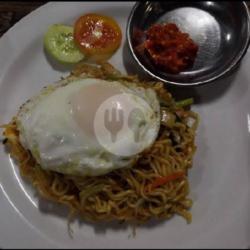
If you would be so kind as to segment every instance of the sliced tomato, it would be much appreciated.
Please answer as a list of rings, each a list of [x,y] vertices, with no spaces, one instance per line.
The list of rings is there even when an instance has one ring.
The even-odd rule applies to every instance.
[[[97,60],[108,59],[115,51],[120,46],[122,37],[122,33],[120,28],[116,21],[113,18],[97,14],[91,13],[80,17],[76,22],[74,26],[74,39],[79,48],[87,57],[91,57],[97,59]]]

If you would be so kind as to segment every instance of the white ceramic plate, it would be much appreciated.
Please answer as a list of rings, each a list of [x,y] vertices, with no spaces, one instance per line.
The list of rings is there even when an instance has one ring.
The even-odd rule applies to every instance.
[[[17,168],[1,145],[0,152],[0,247],[5,248],[42,248],[54,247],[67,248],[203,248],[221,247],[226,248],[246,248],[250,246],[250,153],[249,149],[250,115],[250,55],[248,51],[241,66],[235,74],[213,85],[201,88],[191,93],[199,102],[193,107],[201,115],[201,122],[197,137],[198,150],[195,157],[194,166],[190,173],[191,193],[194,203],[192,211],[193,215],[193,221],[191,225],[187,225],[183,219],[177,216],[168,221],[157,224],[150,224],[138,229],[136,238],[127,238],[132,231],[125,227],[109,226],[101,227],[84,223],[73,223],[74,239],[70,238],[67,232],[67,221],[65,211],[35,196],[34,191],[20,176]],[[3,36],[0,40],[0,124],[9,121],[23,102],[36,93],[44,86],[59,79],[66,72],[63,67],[56,65],[51,65],[44,54],[42,41],[43,35],[49,25],[56,23],[73,24],[74,20],[83,13],[92,12],[97,12],[112,16],[116,19],[122,28],[125,41],[125,32],[126,22],[133,3],[119,2],[90,2],[58,2],[45,5],[24,18]],[[126,46],[122,46],[110,61],[123,72],[127,70],[135,69],[128,53]]]

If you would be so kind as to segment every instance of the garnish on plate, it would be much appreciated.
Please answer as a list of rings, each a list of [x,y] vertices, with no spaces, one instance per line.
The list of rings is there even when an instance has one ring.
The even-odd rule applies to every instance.
[[[76,45],[75,46],[73,35],[73,27],[59,24],[54,24],[49,27],[44,37],[44,46],[47,52],[54,58],[60,62],[65,63],[76,63],[80,61],[84,58],[84,56],[80,51]]]
[[[94,13],[90,13],[79,17],[76,21],[73,27],[60,24],[55,24],[50,26],[44,36],[44,45],[45,49],[53,58],[62,63],[77,63],[83,60],[88,61],[95,62],[108,60],[120,46],[122,38],[122,33],[120,27],[114,19],[110,17]]]
[[[91,13],[80,17],[76,22],[74,26],[74,38],[80,50],[88,57],[95,61],[101,60],[105,60],[111,57],[112,54],[117,50],[121,43],[122,33],[120,28],[116,21],[112,18],[107,16],[96,14]]]

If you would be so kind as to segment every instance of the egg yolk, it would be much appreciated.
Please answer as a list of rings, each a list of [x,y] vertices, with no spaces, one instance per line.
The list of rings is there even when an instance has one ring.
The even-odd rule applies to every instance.
[[[74,118],[80,128],[87,134],[92,137],[95,137],[94,128],[94,122],[96,113],[101,104],[109,98],[116,95],[121,94],[124,92],[120,86],[105,84],[98,83],[96,84],[92,84],[88,86],[84,87],[79,91],[71,96],[70,102],[72,107],[71,111]],[[114,107],[121,108],[125,108],[123,104],[118,101],[115,103],[109,103]],[[110,129],[114,131],[116,130],[115,123],[111,125]]]

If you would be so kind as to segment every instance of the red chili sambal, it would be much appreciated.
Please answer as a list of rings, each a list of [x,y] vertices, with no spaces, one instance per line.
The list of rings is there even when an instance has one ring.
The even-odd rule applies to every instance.
[[[145,32],[146,36],[146,40],[144,43],[144,48],[147,52],[150,58],[157,67],[163,71],[176,74],[187,69],[192,66],[195,60],[198,50],[198,45],[190,38],[189,34],[181,32],[175,24],[171,23],[165,24],[156,24],[152,26]]]

